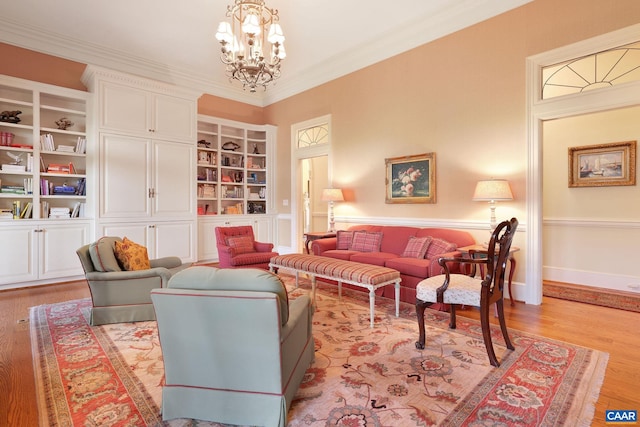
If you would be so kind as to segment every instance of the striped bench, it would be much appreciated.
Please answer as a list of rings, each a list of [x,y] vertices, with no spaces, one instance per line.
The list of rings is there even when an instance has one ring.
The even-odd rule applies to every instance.
[[[370,304],[370,327],[374,327],[375,290],[386,285],[395,284],[395,297],[396,317],[399,316],[400,273],[393,269],[379,266],[305,254],[288,254],[272,257],[269,266],[271,271],[276,273],[279,268],[295,271],[297,287],[298,283],[298,276],[300,272],[308,274],[311,278],[312,288],[312,298],[315,303],[316,277],[337,281],[339,296],[341,297],[342,282],[368,289]]]

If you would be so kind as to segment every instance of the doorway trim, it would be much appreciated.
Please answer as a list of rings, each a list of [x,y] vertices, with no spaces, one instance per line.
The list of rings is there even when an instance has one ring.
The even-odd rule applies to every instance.
[[[331,150],[331,114],[296,123],[291,125],[291,169],[292,173],[291,188],[291,245],[294,251],[298,251],[302,241],[300,222],[303,209],[301,208],[303,203],[300,197],[302,193],[301,180],[301,170],[300,163],[302,160],[316,157],[327,156],[327,178],[329,183],[333,182]],[[318,144],[303,148],[299,148],[298,141],[298,132],[301,130],[323,125],[327,125],[328,141],[326,144]]]
[[[527,158],[526,207],[528,222],[526,244],[526,285],[524,291],[524,302],[538,305],[542,303],[543,246],[542,241],[543,216],[542,179],[543,174],[542,153],[543,142],[542,127],[544,121],[638,105],[640,101],[640,82],[632,82],[576,94],[541,100],[541,68],[546,66],[595,53],[637,41],[640,33],[640,23],[632,26],[529,57],[526,61],[527,119]]]

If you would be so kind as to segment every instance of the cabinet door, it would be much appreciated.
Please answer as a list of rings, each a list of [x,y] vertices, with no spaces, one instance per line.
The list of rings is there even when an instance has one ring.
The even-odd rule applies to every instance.
[[[2,226],[0,229],[0,241],[4,243],[0,245],[0,284],[6,284],[16,282],[32,281],[37,279],[37,243],[35,230],[38,228],[33,225],[27,226],[16,226],[14,220],[11,226]]]
[[[152,225],[154,238],[153,247],[157,258],[169,256],[178,256],[184,262],[194,262],[196,259],[196,248],[195,221],[171,221],[169,222],[157,222]]]
[[[273,234],[272,219],[269,217],[260,218],[254,219],[252,224],[254,231],[255,240],[261,242],[269,242],[273,243]]]
[[[179,139],[187,142],[194,143],[196,138],[197,120],[196,115],[196,103],[192,100],[185,99],[166,95],[154,95],[152,112],[153,116],[152,128],[154,133],[154,138],[160,138],[174,140]]]
[[[89,229],[89,222],[75,222],[67,224],[46,224],[40,227],[38,234],[39,242],[39,279],[46,279],[82,275],[83,271],[81,264],[75,251],[82,246],[88,243]]]
[[[209,261],[218,260],[218,253],[215,235],[215,228],[223,223],[219,221],[213,221],[208,218],[198,218],[198,261]]]
[[[152,230],[147,223],[107,223],[100,226],[99,234],[102,236],[113,236],[122,238],[126,237],[130,240],[136,243],[147,247],[148,255],[151,258],[155,258],[155,253],[153,252],[153,248],[149,243],[153,241],[150,234],[154,231]]]
[[[147,139],[111,134],[101,135],[100,148],[100,218],[140,218],[150,216],[151,212],[150,193],[153,188],[150,181],[151,173],[151,166],[150,151],[151,141]]]
[[[149,92],[131,87],[112,83],[101,83],[100,91],[101,89],[99,126],[103,129],[108,129],[126,132],[133,132],[147,135],[151,130],[151,104]]]
[[[170,217],[190,215],[195,215],[196,198],[195,183],[195,147],[183,144],[159,141],[154,141],[153,150],[153,187],[154,191],[152,199],[153,209],[152,214],[157,217]]]

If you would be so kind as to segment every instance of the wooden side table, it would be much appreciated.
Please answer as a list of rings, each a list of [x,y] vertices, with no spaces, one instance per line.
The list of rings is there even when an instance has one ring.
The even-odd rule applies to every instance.
[[[315,240],[335,237],[337,236],[336,232],[310,232],[308,233],[304,233],[306,254],[310,254],[310,250],[309,246],[311,242]]]
[[[510,299],[510,305],[515,305],[513,296],[512,291],[512,281],[516,266],[516,260],[513,254],[521,249],[517,247],[511,246],[508,257],[510,265],[508,276],[508,291]],[[474,251],[478,252],[487,251],[486,247],[482,245],[471,245],[457,249],[464,255],[468,255],[470,251]],[[484,269],[481,265],[481,274],[484,275]]]

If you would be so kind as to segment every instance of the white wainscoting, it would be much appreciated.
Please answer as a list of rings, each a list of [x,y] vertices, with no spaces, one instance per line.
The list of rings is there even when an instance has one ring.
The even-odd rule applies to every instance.
[[[640,292],[640,270],[638,266],[638,243],[640,239],[640,221],[568,218],[544,218],[543,223],[543,279],[560,282],[631,292]]]

